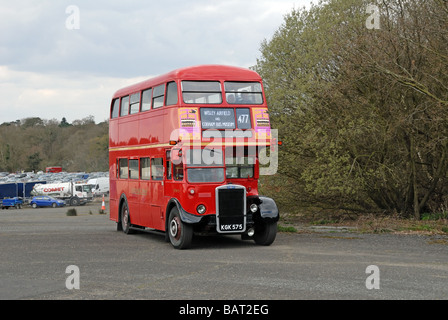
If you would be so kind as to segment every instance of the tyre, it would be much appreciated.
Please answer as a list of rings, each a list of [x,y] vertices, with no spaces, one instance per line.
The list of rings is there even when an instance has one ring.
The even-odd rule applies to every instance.
[[[277,222],[272,223],[260,222],[260,223],[255,225],[255,229],[254,240],[256,244],[260,245],[267,246],[271,245],[274,241],[276,237],[277,231]]]
[[[131,224],[129,208],[126,201],[124,202],[123,203],[121,209],[121,216],[120,214],[121,222],[121,227],[122,231],[126,234],[130,234],[134,233],[132,229],[131,228]]]
[[[168,233],[170,241],[174,248],[179,249],[186,249],[190,247],[192,242],[193,234],[193,229],[191,225],[182,222],[179,212],[177,207],[173,207],[170,212],[169,216],[167,233]]]
[[[56,208],[57,206],[56,202],[55,204],[54,202],[52,205],[53,208]]]
[[[123,231],[121,220],[120,218],[118,222],[117,220],[116,227],[116,231]]]
[[[33,203],[32,206],[35,210],[37,208],[37,204],[35,203]]]
[[[78,206],[80,202],[78,197],[76,195],[74,198],[73,196],[70,200],[70,205],[73,206]]]

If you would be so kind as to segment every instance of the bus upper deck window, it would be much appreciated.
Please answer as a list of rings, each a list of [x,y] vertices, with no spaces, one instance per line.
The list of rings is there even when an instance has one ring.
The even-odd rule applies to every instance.
[[[119,109],[120,101],[117,97],[117,99],[114,99],[112,105],[111,116],[112,120],[113,118],[117,118],[119,114]]]
[[[163,106],[165,93],[165,84],[158,86],[153,89],[153,97],[152,99],[153,105],[152,105],[154,109],[157,108],[159,108]]]
[[[152,90],[152,88],[149,88],[149,89],[143,91],[142,94],[142,102],[141,111],[146,111],[151,109]]]
[[[222,104],[222,97],[221,86],[220,82],[216,81],[182,81],[182,95],[184,103],[191,104]]]
[[[129,114],[129,96],[124,96],[126,97],[121,98],[121,105],[120,116],[125,116]]]
[[[225,82],[224,84],[226,96],[226,101],[230,104],[241,104],[245,105],[250,104],[262,104],[263,102],[262,90],[261,83],[257,82]]]
[[[134,114],[139,112],[140,110],[140,92],[133,94],[130,97],[130,114]]]
[[[178,103],[178,97],[177,86],[176,82],[169,82],[167,85],[166,101],[165,105],[167,106],[174,105]]]

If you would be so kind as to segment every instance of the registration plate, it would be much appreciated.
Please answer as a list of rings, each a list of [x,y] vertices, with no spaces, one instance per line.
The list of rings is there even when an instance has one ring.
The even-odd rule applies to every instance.
[[[244,232],[246,229],[246,217],[244,216],[234,216],[230,217],[218,217],[217,224],[217,231],[220,233],[225,233]]]
[[[242,224],[221,224],[219,227],[221,232],[240,231],[244,231],[244,225]]]

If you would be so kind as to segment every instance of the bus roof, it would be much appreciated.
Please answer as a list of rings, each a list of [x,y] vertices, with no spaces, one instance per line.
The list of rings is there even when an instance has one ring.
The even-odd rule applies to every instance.
[[[199,66],[194,66],[177,69],[165,74],[157,76],[133,85],[120,89],[116,91],[113,98],[125,95],[162,84],[170,81],[179,80],[216,80],[239,81],[261,81],[261,77],[256,72],[249,69],[239,67],[220,65],[197,65]]]

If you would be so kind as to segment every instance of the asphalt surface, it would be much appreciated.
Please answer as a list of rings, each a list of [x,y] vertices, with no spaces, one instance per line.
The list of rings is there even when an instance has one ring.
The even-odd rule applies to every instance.
[[[385,300],[408,299],[448,300],[448,238],[439,236],[343,233],[339,232],[279,233],[274,244],[268,247],[257,246],[253,241],[243,241],[237,236],[194,237],[192,249],[176,250],[159,234],[143,233],[128,235],[116,231],[115,223],[109,220],[109,215],[99,215],[100,203],[77,208],[78,216],[66,216],[67,208],[13,209],[0,211],[0,299],[50,300],[89,299],[214,300],[276,300],[337,299]],[[79,271],[78,279],[75,272],[66,269],[75,265]],[[79,289],[67,289],[76,284],[75,278],[79,280]]]

